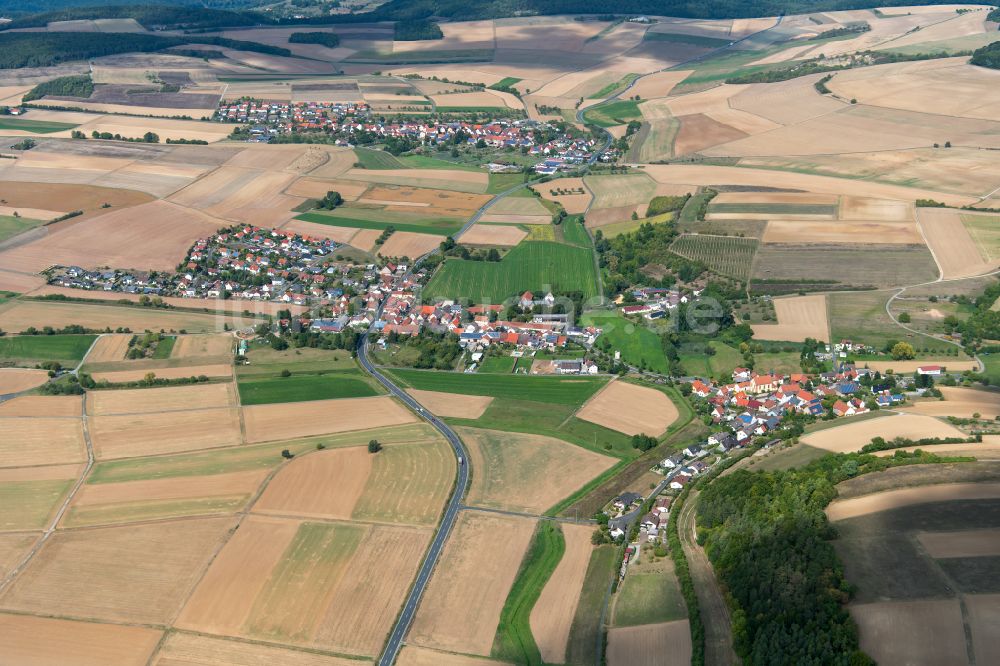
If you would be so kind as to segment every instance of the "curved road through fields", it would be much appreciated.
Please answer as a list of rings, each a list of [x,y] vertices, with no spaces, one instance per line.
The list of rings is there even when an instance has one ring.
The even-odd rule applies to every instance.
[[[358,359],[362,367],[383,385],[390,393],[416,412],[427,422],[436,428],[447,440],[462,463],[458,465],[458,474],[454,489],[447,505],[438,530],[428,550],[378,663],[381,666],[392,666],[399,652],[403,639],[411,624],[418,605],[461,508],[469,481],[468,455],[459,437],[448,425],[425,409],[416,400],[378,370],[368,356],[368,331],[361,339],[358,348]]]

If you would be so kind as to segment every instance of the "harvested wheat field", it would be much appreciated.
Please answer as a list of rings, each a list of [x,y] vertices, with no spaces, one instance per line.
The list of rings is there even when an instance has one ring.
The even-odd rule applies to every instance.
[[[613,628],[608,631],[607,658],[607,666],[685,666],[690,663],[692,651],[688,619],[670,622],[621,628]]]
[[[874,452],[876,457],[887,457],[893,455],[898,450],[909,452],[917,450],[922,450],[939,455],[958,456],[971,456],[980,461],[991,461],[1000,460],[1000,437],[989,435],[985,435],[983,443],[963,443],[926,445],[915,445],[896,449]]]
[[[82,462],[86,460],[86,452],[81,420],[68,418],[31,418],[9,417],[0,419],[0,467],[14,467],[28,465],[68,463]]]
[[[92,268],[103,266],[170,271],[182,260],[195,240],[209,235],[222,226],[224,222],[161,200],[130,208],[116,210],[51,233],[35,241],[0,254],[0,263],[10,269],[28,272],[38,272],[54,264],[77,265]]]
[[[83,396],[68,395],[70,396],[22,396],[0,403],[0,417],[63,417],[76,418],[82,415]]]
[[[45,279],[40,276],[19,272],[7,271],[0,269],[0,290],[18,293],[27,293],[45,285]]]
[[[917,534],[918,540],[929,556],[936,559],[947,558],[1000,556],[1000,528],[949,532],[922,532]]]
[[[285,404],[256,405],[243,408],[246,430],[247,441],[252,443],[313,436],[416,422],[415,416],[391,398],[384,396],[375,397],[338,399]]]
[[[253,470],[212,475],[141,480],[113,483],[85,484],[75,496],[62,522],[63,527],[71,527],[128,522],[158,518],[202,514],[233,513],[243,507],[267,476],[269,470]]]
[[[235,393],[231,384],[200,384],[202,385],[108,391],[93,391],[88,394],[88,413],[95,416],[177,411],[231,407],[235,405]]]
[[[228,333],[218,335],[183,335],[177,336],[170,358],[174,359],[195,360],[218,357],[228,357],[232,354],[234,343],[234,337]]]
[[[374,249],[376,240],[381,236],[383,232],[377,229],[356,229],[354,228],[346,229],[345,230],[352,232],[349,242],[351,246],[369,253]]]
[[[417,233],[404,231],[397,231],[391,235],[387,241],[378,249],[378,254],[384,257],[406,257],[414,259],[423,255],[432,250],[437,249],[441,242],[441,237],[437,235]]]
[[[826,508],[826,514],[832,522],[912,505],[960,500],[1000,499],[1000,483],[971,483],[946,483],[899,489],[876,493],[847,499],[835,500]]]
[[[233,371],[233,366],[226,364],[210,364],[179,367],[153,368],[146,368],[134,370],[106,371],[96,371],[91,373],[93,378],[98,381],[107,381],[113,383],[140,381],[150,373],[154,374],[157,379],[173,379],[204,376],[213,378],[230,377]]]
[[[568,214],[578,214],[586,212],[592,198],[585,186],[582,178],[565,178],[547,183],[532,185],[531,189],[537,192],[545,199],[562,205]]]
[[[364,491],[370,475],[374,456],[368,452],[366,446],[321,451],[297,458],[279,472],[269,484],[254,507],[254,512],[315,518],[350,519],[355,507]]]
[[[996,392],[958,387],[949,387],[941,386],[940,390],[945,400],[931,400],[918,402],[912,406],[905,408],[908,412],[933,416],[953,416],[963,418],[973,418],[973,414],[978,414],[983,418],[992,420],[1000,414],[1000,392]]]
[[[467,500],[470,505],[540,514],[550,508],[614,465],[615,459],[573,445],[558,439],[541,435],[511,433],[475,428],[461,428],[457,431],[469,447],[471,463],[474,472]]]
[[[140,136],[149,130],[160,136],[161,140],[172,139],[197,139],[214,142],[226,139],[232,130],[226,124],[159,118],[146,118],[108,115],[84,124],[77,128],[89,136],[94,131],[116,133],[128,137]],[[172,114],[178,110],[170,110]]]
[[[408,393],[429,411],[438,416],[455,418],[479,419],[495,398],[488,396],[482,396],[464,395],[414,389],[406,389]]]
[[[410,645],[404,645],[396,661],[396,666],[513,666],[506,663],[488,659],[418,647]]]
[[[342,244],[349,244],[359,231],[356,227],[339,227],[304,221],[302,220],[293,219],[280,226],[281,231],[291,232],[315,238],[327,238]]]
[[[466,232],[460,236],[460,243],[467,245],[494,246],[515,246],[528,236],[527,232],[515,226],[506,225],[475,224]]]
[[[711,205],[720,204],[780,204],[827,205],[831,206],[838,205],[840,199],[837,195],[825,194],[817,194],[809,192],[751,192],[721,192],[711,200]],[[711,219],[711,211],[705,219]]]
[[[367,662],[280,647],[198,635],[179,633],[171,633],[165,640],[150,666],[265,666],[269,664],[277,666],[358,666]]]
[[[869,244],[867,243],[918,245],[923,244],[923,239],[914,222],[888,222],[854,221],[835,222],[808,220],[778,220],[773,217],[767,225],[762,241],[766,243],[848,243]]]
[[[0,317],[4,330],[21,331],[33,326],[40,329],[46,326],[61,328],[74,324],[94,329],[126,327],[132,330],[157,330],[174,331],[182,329],[192,332],[206,332],[215,331],[226,324],[237,329],[244,321],[257,322],[236,317],[131,307],[46,301],[14,301],[0,306]]]
[[[0,599],[0,607],[24,612],[59,614],[122,622],[161,624],[171,621],[234,522],[231,518],[209,518],[55,533]]]
[[[913,220],[914,208],[909,202],[889,199],[880,199],[845,195],[841,200],[839,215],[842,220],[876,221],[891,222],[909,222]]]
[[[486,173],[445,169],[391,169],[377,170],[352,168],[339,177],[364,182],[449,190],[472,193],[485,193],[488,183],[488,177]]]
[[[65,666],[145,666],[156,649],[163,632],[149,628],[102,624],[8,614],[0,614],[0,663],[28,666],[58,665]]]
[[[946,358],[938,360],[886,361],[863,361],[858,365],[883,373],[891,371],[897,374],[910,374],[914,372],[920,367],[932,364],[939,365],[950,371],[978,370],[978,363],[972,359],[961,360],[954,358]]]
[[[486,223],[499,224],[536,225],[550,225],[552,221],[551,215],[525,215],[502,213],[493,213],[489,212],[480,217],[480,222]]]
[[[124,458],[238,445],[242,443],[239,419],[236,409],[228,408],[214,408],[90,417],[90,432],[97,458],[104,459]]]
[[[936,600],[895,601],[848,606],[851,614],[858,626],[860,647],[880,664],[888,666],[910,664],[945,664],[956,663],[955,656],[966,654],[966,642],[959,599],[942,599]]]
[[[400,527],[315,523],[250,517],[214,561],[178,620],[179,627],[230,635],[237,635],[371,656],[377,652],[390,629],[431,535],[429,531]]]
[[[290,195],[305,198],[322,198],[329,191],[338,191],[346,201],[355,201],[369,189],[369,185],[363,182],[340,180],[328,180],[310,177],[302,177],[293,182],[284,192]]]
[[[677,408],[669,398],[661,391],[620,381],[610,383],[587,402],[575,415],[579,418],[630,435],[643,433],[656,437],[678,418]]]
[[[0,368],[0,395],[6,394],[19,393],[40,386],[48,381],[48,372],[44,370],[40,370],[21,368]]]
[[[830,338],[826,299],[825,295],[808,295],[773,299],[778,324],[756,324],[752,326],[754,337],[758,339],[794,342],[803,342],[807,337],[827,342]]]
[[[4,534],[0,535],[0,579],[5,578],[11,570],[19,564],[41,534],[39,531],[32,533],[24,533]]]
[[[87,355],[86,360],[87,363],[93,363],[116,362],[125,360],[125,356],[129,348],[129,343],[133,336],[132,334],[106,334],[101,336],[97,339]]]
[[[695,153],[710,147],[747,137],[747,133],[720,122],[702,113],[678,117],[680,127],[674,142],[674,154],[681,155]]]
[[[446,190],[389,185],[375,185],[370,188],[359,202],[386,206],[390,212],[413,212],[416,207],[419,212],[431,216],[454,217],[468,217],[491,199],[491,195],[477,194]]]
[[[1000,262],[988,260],[970,234],[968,228],[963,224],[960,211],[946,208],[917,208],[917,219],[928,244],[945,279],[971,276],[990,272],[1000,266]]]
[[[485,656],[490,654],[501,611],[535,529],[535,520],[470,512],[462,512],[422,600],[406,642],[421,646]]]
[[[592,530],[590,526],[563,524],[562,529],[566,545],[564,554],[552,575],[547,582],[530,614],[530,626],[539,648],[543,661],[552,664],[565,664],[568,639],[593,548],[591,542]]]
[[[944,422],[928,416],[912,414],[886,416],[853,422],[848,419],[846,423],[802,436],[801,441],[810,446],[837,453],[854,452],[870,442],[873,437],[880,437],[889,440],[899,436],[907,438],[918,439],[932,437],[965,437],[958,429]]]

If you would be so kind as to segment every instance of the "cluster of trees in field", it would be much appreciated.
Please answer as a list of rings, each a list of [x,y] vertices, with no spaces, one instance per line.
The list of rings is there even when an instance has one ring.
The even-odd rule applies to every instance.
[[[1000,41],[997,41],[974,51],[970,64],[996,69],[1000,69]],[[1000,21],[1000,8],[990,13],[990,20]]]
[[[1000,312],[991,309],[1000,296],[1000,282],[996,282],[985,289],[983,293],[970,303],[974,309],[973,313],[963,321],[954,315],[946,316],[943,322],[946,333],[951,334],[956,332],[961,333],[964,344],[976,346],[983,340],[995,340],[1000,339]]]
[[[683,282],[689,282],[704,273],[706,267],[680,257],[669,250],[677,235],[673,223],[643,223],[634,231],[611,238],[604,237],[599,228],[595,233],[595,247],[599,256],[599,264],[605,272],[605,283],[609,293],[616,294],[638,284],[648,283],[652,280],[641,270],[651,264],[657,264],[673,271]],[[676,283],[673,274],[669,274],[659,281],[662,286],[669,287]]]
[[[333,48],[337,47],[340,43],[340,39],[338,35],[330,32],[295,32],[290,35],[288,39],[289,43],[304,44],[313,44]]]
[[[169,36],[141,33],[115,33],[113,38],[101,33],[69,32],[0,32],[0,69],[49,66],[59,63],[133,52],[154,52],[189,44],[204,44],[240,50],[283,56],[292,55],[288,49],[258,43],[211,36]]]
[[[401,344],[402,348],[417,349],[420,355],[409,365],[414,368],[425,369],[452,370],[462,353],[458,337],[451,333],[436,333],[425,329],[412,336],[401,336],[394,332],[390,332],[386,337],[388,344]]]
[[[886,459],[864,454],[828,455],[801,469],[776,472],[753,472],[742,470],[716,479],[701,492],[697,511],[700,538],[719,578],[730,595],[735,650],[745,663],[800,664],[810,663],[866,665],[875,663],[859,649],[857,628],[844,607],[852,593],[831,542],[836,535],[823,510],[836,495],[835,484],[850,478],[900,465],[941,462],[942,458],[920,451],[909,453],[899,451]]]
[[[37,100],[49,95],[65,97],[89,98],[94,93],[94,85],[90,74],[60,77],[39,84],[23,96],[22,102]]]

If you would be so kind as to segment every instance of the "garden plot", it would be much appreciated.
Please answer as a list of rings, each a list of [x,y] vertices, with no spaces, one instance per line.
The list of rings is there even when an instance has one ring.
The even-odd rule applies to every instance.
[[[503,432],[473,428],[460,428],[460,435],[469,446],[472,466],[476,469],[468,499],[469,504],[501,509],[532,513],[541,513],[548,510],[615,464],[614,459],[547,436]]]
[[[678,411],[672,401],[661,391],[620,381],[610,383],[587,402],[575,415],[579,418],[630,435],[643,434],[658,436],[665,431],[670,424],[678,419]]]
[[[536,521],[522,518],[486,514],[466,511],[460,515],[424,595],[407,638],[408,643],[442,650],[486,656],[490,654],[502,610],[534,531]]]
[[[753,336],[759,340],[779,340],[789,342],[803,342],[807,337],[825,342],[830,339],[830,325],[827,320],[826,297],[820,294],[809,296],[796,296],[774,299],[774,309],[778,320],[778,324],[753,324]]]
[[[119,622],[165,624],[174,617],[225,535],[235,522],[229,518],[210,518],[55,533],[0,599],[0,607],[23,612],[46,614],[60,614]]]

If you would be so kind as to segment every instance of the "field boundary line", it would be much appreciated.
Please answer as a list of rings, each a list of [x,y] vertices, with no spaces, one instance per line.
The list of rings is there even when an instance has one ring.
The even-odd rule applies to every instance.
[[[68,493],[48,526],[25,556],[21,560],[19,564],[11,569],[0,583],[0,594],[6,591],[23,570],[28,566],[56,530],[66,511],[92,470],[95,460],[93,447],[89,432],[87,417],[86,403],[84,399],[81,409],[81,425],[84,442],[87,454],[87,461],[85,467]]]

